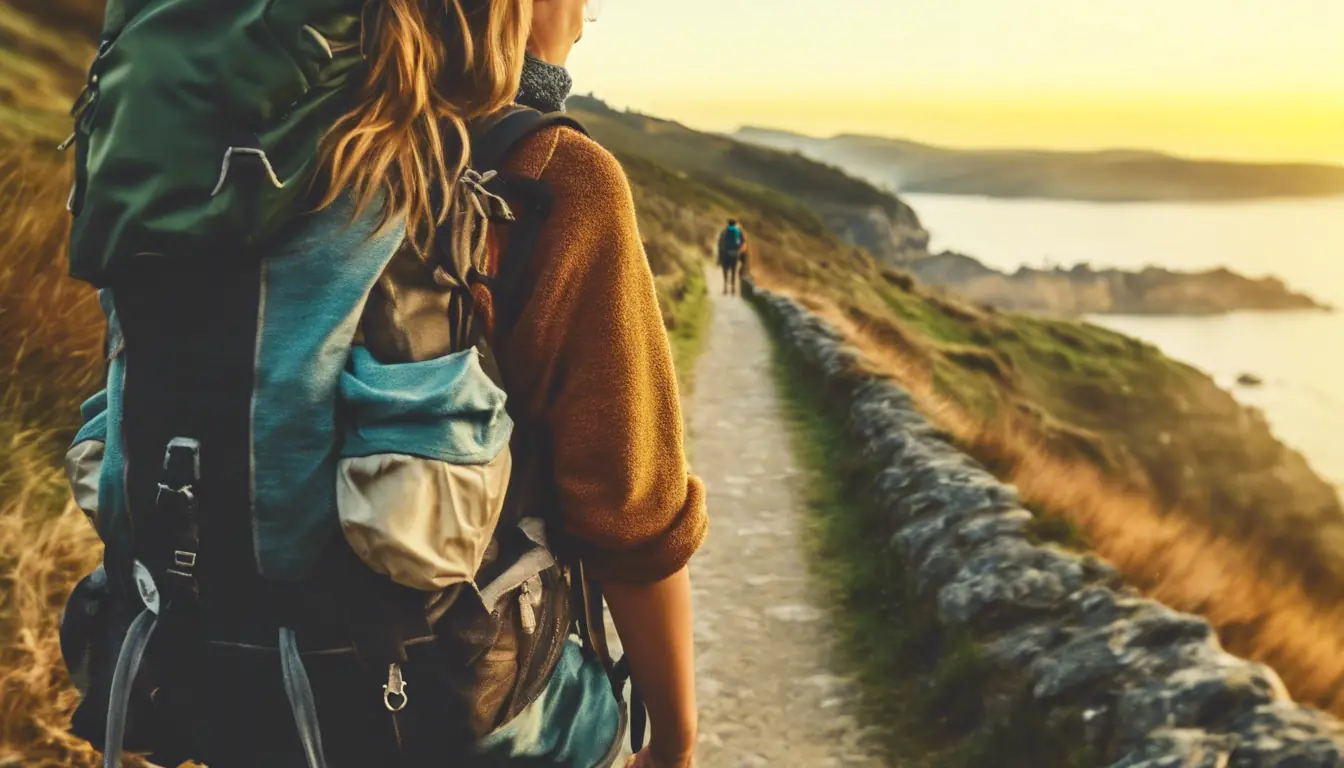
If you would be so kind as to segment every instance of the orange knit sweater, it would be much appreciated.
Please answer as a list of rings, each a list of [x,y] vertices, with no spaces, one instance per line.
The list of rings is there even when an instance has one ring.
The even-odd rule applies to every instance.
[[[629,181],[615,158],[589,138],[569,128],[552,126],[525,140],[505,163],[504,172],[545,182],[554,200],[531,262],[527,285],[534,286],[508,338],[496,338],[488,296],[479,299],[514,411],[541,428],[551,453],[562,525],[597,580],[640,584],[665,578],[684,566],[707,534],[703,484],[688,472],[683,445],[683,423],[673,365],[650,270],[640,239]],[[507,227],[501,227],[500,242],[507,242]]]

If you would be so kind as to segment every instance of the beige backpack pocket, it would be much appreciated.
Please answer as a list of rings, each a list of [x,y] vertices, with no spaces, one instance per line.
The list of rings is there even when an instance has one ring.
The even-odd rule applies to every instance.
[[[476,349],[429,361],[397,364],[379,364],[365,349],[357,348],[341,385],[348,426],[338,467],[337,504],[341,527],[349,544],[367,566],[403,585],[426,591],[439,591],[456,584],[472,582],[482,562],[500,517],[512,470],[512,458],[508,447],[513,425],[504,409],[505,394],[483,372]]]

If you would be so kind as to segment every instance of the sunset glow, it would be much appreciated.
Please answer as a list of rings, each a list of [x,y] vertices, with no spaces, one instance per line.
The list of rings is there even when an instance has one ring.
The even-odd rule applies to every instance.
[[[1191,155],[1255,159],[1344,160],[1344,4],[1335,0],[1023,0],[945,0],[936,3],[881,0],[690,0],[608,0],[603,17],[576,51],[573,67],[580,92],[594,92],[615,104],[674,118],[700,128],[727,131],[747,123],[817,134],[861,132],[956,146],[1022,146],[1058,148],[1149,147]]]

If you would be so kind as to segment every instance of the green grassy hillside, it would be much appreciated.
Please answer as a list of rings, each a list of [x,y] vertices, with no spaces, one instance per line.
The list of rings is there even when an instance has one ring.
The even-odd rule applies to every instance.
[[[713,187],[732,185],[734,193],[752,200],[770,195],[781,205],[787,200],[806,210],[849,243],[865,247],[880,258],[896,263],[925,255],[929,237],[914,211],[900,199],[837,169],[797,155],[742,143],[723,136],[694,131],[677,123],[631,112],[619,112],[593,97],[571,97],[569,110],[580,119],[595,137],[619,156],[644,158],[669,171]]]
[[[919,224],[911,209],[895,197],[841,171],[794,155],[776,152],[742,143],[726,137],[695,131],[677,123],[632,112],[618,112],[594,97],[575,96],[570,99],[567,107],[606,146],[616,152],[640,155],[668,169],[697,176],[730,177],[760,185],[805,201],[816,201],[834,204],[877,207],[911,224]]]

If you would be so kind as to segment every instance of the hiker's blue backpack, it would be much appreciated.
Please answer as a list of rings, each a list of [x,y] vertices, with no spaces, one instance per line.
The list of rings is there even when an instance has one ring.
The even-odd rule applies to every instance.
[[[720,263],[726,266],[736,265],[741,256],[745,241],[745,237],[739,226],[735,223],[729,225],[720,235],[718,247],[718,256]]]
[[[122,750],[144,752],[161,765],[228,756],[237,745],[301,749],[309,766],[471,764],[468,746],[538,698],[577,620],[586,644],[614,672],[601,630],[601,598],[547,537],[545,463],[509,412],[500,375],[474,311],[473,286],[486,285],[501,323],[509,323],[526,296],[525,268],[550,201],[544,183],[495,174],[510,148],[541,127],[574,121],[517,107],[472,127],[472,167],[455,188],[481,216],[463,237],[438,238],[470,247],[420,257],[408,251],[400,226],[379,227],[378,210],[357,219],[349,199],[309,216],[295,211],[258,230],[266,237],[237,237],[223,208],[172,208],[204,224],[156,242],[172,247],[160,257],[109,252],[81,263],[98,283],[108,323],[107,387],[83,406],[84,423],[66,459],[73,490],[105,544],[104,564],[76,587],[62,619],[61,650],[83,699],[73,718],[72,731],[105,751],[105,766],[118,766]],[[442,353],[426,359],[388,359],[375,351],[381,313],[376,285],[396,265],[431,270],[453,322]],[[81,147],[131,164],[140,152],[147,172],[169,166],[176,144],[118,143],[116,130]],[[130,13],[119,39],[130,40],[137,24],[151,25],[202,0],[164,0]],[[499,274],[484,274],[486,224],[511,227]],[[102,204],[86,196],[80,217],[118,196],[115,184],[140,184],[149,201],[159,188],[140,178],[103,176]],[[271,0],[253,10],[264,14],[297,11],[299,2]],[[265,726],[261,731],[230,731],[242,712]],[[136,103],[133,83],[117,83],[124,106]],[[127,219],[153,240],[155,227],[137,214]],[[120,77],[154,77],[131,61]],[[502,664],[498,645],[507,635],[516,645]],[[230,232],[226,249],[211,240],[219,225]],[[269,77],[243,66],[230,75]]]
[[[736,253],[740,252],[744,243],[744,234],[738,225],[734,224],[725,229],[724,240],[725,250],[731,253]]]

